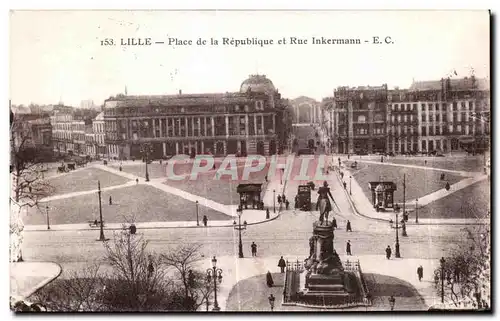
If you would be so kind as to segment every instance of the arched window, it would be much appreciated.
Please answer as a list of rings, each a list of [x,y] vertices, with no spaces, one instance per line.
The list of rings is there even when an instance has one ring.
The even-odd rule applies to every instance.
[[[365,123],[366,121],[366,116],[362,115],[359,115],[357,119],[357,122],[361,123]]]

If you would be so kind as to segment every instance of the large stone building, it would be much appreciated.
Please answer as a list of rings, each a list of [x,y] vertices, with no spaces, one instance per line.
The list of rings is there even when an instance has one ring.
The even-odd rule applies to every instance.
[[[184,94],[180,91],[178,95],[155,95],[133,96],[119,95],[106,100],[104,105],[105,139],[111,157],[120,159],[141,158],[145,146],[149,146],[151,157],[156,158],[179,154],[204,154],[209,153],[217,155],[238,154],[244,155],[249,154],[271,155],[282,151],[288,131],[284,115],[287,103],[275,88],[271,80],[262,75],[252,75],[241,84],[239,92],[208,94]]]
[[[386,85],[379,87],[358,87],[354,88],[340,87],[334,91],[334,97],[325,98],[322,103],[325,114],[331,114],[334,130],[332,140],[334,153],[364,153],[387,152],[400,153],[427,152],[480,151],[488,148],[490,141],[489,137],[490,133],[489,117],[490,99],[489,83],[487,79],[466,78],[459,79],[443,79],[436,81],[415,82],[407,89],[398,89],[388,90]]]

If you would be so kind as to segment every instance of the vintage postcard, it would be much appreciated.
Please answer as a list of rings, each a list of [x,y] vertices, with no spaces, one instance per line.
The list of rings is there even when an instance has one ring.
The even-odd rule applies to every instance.
[[[241,11],[219,10],[187,11],[14,11],[10,13],[10,293],[11,310],[18,312],[228,312],[334,312],[491,310],[490,159],[491,128],[490,11]]]

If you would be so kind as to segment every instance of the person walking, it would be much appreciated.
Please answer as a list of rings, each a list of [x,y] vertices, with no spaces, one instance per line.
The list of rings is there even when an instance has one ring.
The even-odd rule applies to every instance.
[[[282,255],[281,258],[280,258],[278,263],[278,267],[280,267],[281,274],[282,273],[286,272],[285,271],[286,263]]]
[[[140,179],[136,178],[136,184],[138,184],[139,180]]]
[[[285,200],[285,205],[287,211],[289,208],[289,203],[288,199]]]
[[[352,229],[350,220],[348,220],[346,226],[346,231],[348,232],[352,232]]]
[[[257,246],[254,241],[253,243],[252,241],[251,247],[252,257],[256,257],[257,255]]]
[[[282,200],[281,195],[279,195],[278,194],[277,199],[278,204],[281,204]]]
[[[204,226],[207,227],[208,219],[206,215],[204,215],[202,219],[203,221]]]
[[[348,255],[352,255],[351,248],[351,244],[349,239],[348,242],[346,244],[346,254]]]
[[[109,199],[109,205],[112,205],[112,196],[110,196]]]
[[[421,281],[423,277],[423,268],[421,264],[417,269],[417,273],[419,281]]]
[[[336,217],[332,217],[332,225],[335,230],[337,227],[337,222],[335,218]]]
[[[386,258],[389,259],[390,259],[392,252],[392,251],[389,245],[388,245],[385,251],[386,251]]]
[[[266,219],[270,219],[270,212],[268,207],[266,210]]]

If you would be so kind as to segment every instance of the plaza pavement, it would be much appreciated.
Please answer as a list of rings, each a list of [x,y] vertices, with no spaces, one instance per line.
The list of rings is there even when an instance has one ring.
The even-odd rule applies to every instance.
[[[365,195],[362,188],[353,176],[351,182],[352,186],[347,185],[345,192],[352,206],[355,213],[363,217],[388,222],[395,219],[393,212],[377,212],[373,207],[370,200]],[[448,170],[446,171],[468,177],[450,186],[450,190],[446,191],[444,188],[424,196],[418,199],[418,206],[422,207],[462,189],[487,179],[488,176],[480,173],[459,171]],[[441,219],[419,218],[419,224],[410,220],[405,224],[410,225],[414,224],[425,225],[433,225],[437,224],[458,225],[481,224],[485,224],[489,223],[489,219],[461,219],[445,218]],[[445,171],[442,169],[412,165],[384,163],[366,160],[355,160],[360,163],[370,163],[374,164],[416,168],[427,170],[434,170]],[[416,206],[416,200],[408,200],[405,205],[409,212],[414,211]],[[352,176],[352,171],[342,162],[341,168],[344,173],[344,177]],[[342,185],[342,179],[337,171],[331,171],[332,180],[338,180]],[[349,192],[350,188],[352,192],[352,196]]]
[[[438,260],[420,259],[393,259],[387,260],[384,255],[371,255],[351,256],[339,255],[343,263],[348,260],[353,261],[360,261],[361,268],[363,273],[374,273],[394,277],[410,283],[418,292],[424,301],[426,306],[430,307],[440,302],[440,298],[436,297],[436,292],[434,288],[433,272],[439,264]],[[269,271],[273,273],[279,272],[278,264],[279,256],[238,258],[234,256],[222,256],[217,258],[217,267],[222,268],[223,272],[223,278],[217,293],[218,302],[222,312],[226,310],[226,303],[232,288],[240,281],[248,278],[267,273]],[[211,268],[211,257],[198,262],[198,265],[201,270]],[[424,272],[423,280],[419,282],[416,272],[417,267],[422,265]],[[295,262],[296,260],[303,261],[306,257],[294,257],[283,254],[284,259]],[[204,306],[199,310],[205,310]],[[259,292],[254,295],[261,295]],[[397,296],[397,292],[393,295]]]
[[[58,264],[51,262],[10,262],[10,294],[14,299],[16,301],[24,300],[35,292],[49,283],[60,275],[62,270]]]

